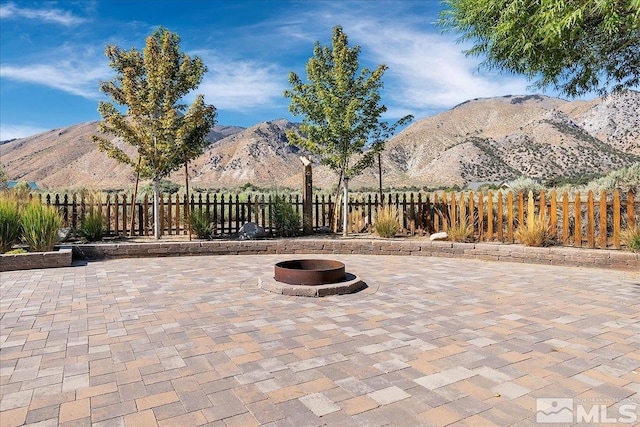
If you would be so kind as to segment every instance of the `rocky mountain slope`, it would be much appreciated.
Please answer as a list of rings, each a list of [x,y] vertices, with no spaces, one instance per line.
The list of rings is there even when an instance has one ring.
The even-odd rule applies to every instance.
[[[607,172],[640,161],[640,92],[630,91],[590,101],[569,101],[540,95],[512,96],[472,100],[459,105],[446,112],[417,121],[390,140],[383,155],[383,178],[385,186],[419,186],[464,185],[469,182],[508,180],[523,176],[546,180],[555,177],[573,177]],[[299,126],[284,119],[256,124],[248,129],[230,126],[218,126],[207,136],[210,143],[204,154],[189,164],[190,179],[195,187],[235,187],[247,183],[271,187],[276,186],[299,187],[302,181],[302,166],[299,160],[300,149],[288,145],[285,133]],[[97,122],[89,122],[3,143],[0,147],[0,165],[12,180],[33,181],[46,188],[90,187],[95,188],[125,188],[135,181],[131,168],[119,164],[96,149],[88,137],[96,131]],[[337,178],[326,168],[317,164],[313,169],[315,186],[328,188],[335,184]],[[376,167],[366,171],[362,176],[352,181],[352,187],[366,186],[375,187],[378,181]],[[171,174],[171,180],[182,183],[184,171]]]
[[[475,181],[501,181],[523,176],[544,180],[557,177],[574,177],[606,172],[640,161],[640,93],[632,91],[590,101],[569,101],[538,95],[478,99],[461,104],[447,112],[418,121],[390,140],[384,157],[388,176],[392,177],[393,183],[411,182],[415,185],[462,185]]]

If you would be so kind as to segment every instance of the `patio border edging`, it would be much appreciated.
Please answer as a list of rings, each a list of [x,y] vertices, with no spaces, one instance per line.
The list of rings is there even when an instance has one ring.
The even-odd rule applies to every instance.
[[[488,243],[458,243],[445,241],[409,240],[392,239],[388,240],[339,238],[335,239],[295,238],[272,240],[165,242],[132,243],[86,244],[73,245],[74,257],[87,260],[120,258],[205,255],[297,254],[352,254],[375,255],[430,256],[438,257],[457,258],[582,267],[590,267],[640,271],[640,253],[609,250],[562,247],[530,247],[516,244]]]
[[[0,255],[0,271],[24,270],[45,268],[68,267],[72,265],[72,247],[66,246],[53,251],[47,252],[40,252],[13,254],[4,254]]]

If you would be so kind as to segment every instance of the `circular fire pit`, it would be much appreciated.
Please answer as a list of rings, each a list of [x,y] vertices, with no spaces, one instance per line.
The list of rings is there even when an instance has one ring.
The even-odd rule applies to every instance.
[[[275,264],[274,272],[276,281],[293,285],[321,285],[335,283],[345,280],[345,266],[342,262],[330,260],[310,259],[304,259],[298,260],[283,261]]]
[[[264,281],[260,278],[258,286],[263,289],[284,295],[318,297],[330,295],[354,293],[368,286],[355,275],[346,272],[344,263],[332,260],[312,259],[304,259],[300,260],[292,260],[275,263],[273,281]]]

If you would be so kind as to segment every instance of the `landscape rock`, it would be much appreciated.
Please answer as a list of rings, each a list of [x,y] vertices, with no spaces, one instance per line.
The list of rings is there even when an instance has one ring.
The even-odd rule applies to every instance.
[[[446,240],[448,236],[446,232],[437,232],[439,233],[434,233],[430,235],[430,239],[431,241],[438,240]]]
[[[238,240],[250,240],[268,236],[264,228],[260,226],[253,222],[247,222],[242,226],[238,232],[237,236]]]

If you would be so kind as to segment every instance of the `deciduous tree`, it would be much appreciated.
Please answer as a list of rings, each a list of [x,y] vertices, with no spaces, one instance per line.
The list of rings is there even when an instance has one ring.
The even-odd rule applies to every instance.
[[[137,149],[137,156],[131,157],[111,139],[96,135],[91,136],[99,148],[112,158],[132,166],[135,172],[144,178],[152,178],[154,185],[154,236],[160,238],[158,188],[160,180],[201,154],[207,144],[205,137],[215,123],[216,111],[214,106],[205,104],[203,95],[198,95],[190,107],[182,103],[183,97],[198,87],[207,68],[199,57],[191,57],[180,51],[178,35],[161,27],[147,38],[143,53],[135,49],[123,50],[116,46],[107,46],[105,53],[117,75],[112,80],[100,83],[100,89],[111,98],[114,102],[100,102],[98,108],[103,120],[99,125],[100,131],[120,138]]]
[[[321,46],[319,41],[315,43],[312,56],[306,64],[307,84],[294,72],[289,73],[289,79],[292,89],[285,91],[284,96],[291,99],[289,109],[293,115],[304,117],[300,128],[301,134],[294,132],[287,132],[289,143],[307,149],[316,155],[338,175],[337,193],[344,180],[360,174],[364,169],[372,165],[378,153],[384,149],[385,140],[394,133],[396,127],[408,123],[413,116],[404,117],[392,125],[381,121],[381,116],[388,110],[381,104],[380,90],[383,86],[382,78],[387,66],[382,64],[372,71],[367,68],[360,68],[359,58],[360,46],[349,47],[347,36],[339,25],[333,28],[332,46]]]
[[[640,0],[445,0],[446,8],[442,13],[440,23],[443,27],[461,33],[460,41],[469,41],[473,44],[466,54],[485,57],[484,66],[522,74],[535,81],[535,86],[542,88],[551,85],[566,95],[577,96],[593,90],[603,93],[640,86]]]

